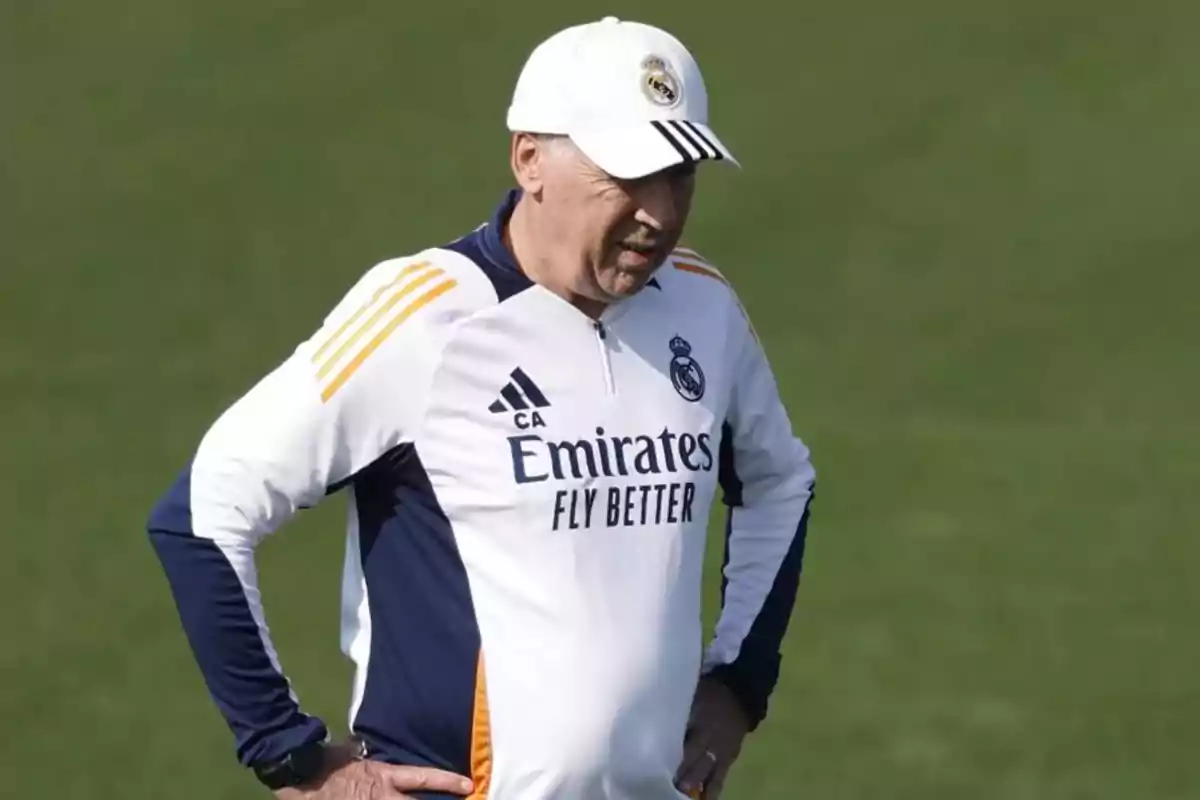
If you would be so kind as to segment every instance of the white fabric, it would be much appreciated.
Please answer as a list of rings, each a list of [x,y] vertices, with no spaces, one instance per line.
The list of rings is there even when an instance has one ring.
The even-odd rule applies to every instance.
[[[493,755],[490,800],[679,800],[673,783],[696,679],[704,667],[732,661],[762,605],[807,503],[814,475],[806,448],[793,434],[766,361],[734,294],[712,268],[663,266],[658,283],[603,315],[604,338],[590,319],[550,292],[534,286],[500,303],[483,272],[456,252],[437,250],[381,264],[363,277],[312,338],[225,413],[207,436],[192,469],[195,534],[217,540],[238,571],[272,658],[250,551],[298,509],[319,502],[327,487],[349,477],[401,442],[415,445],[466,568],[484,655]],[[719,446],[724,422],[729,421],[746,503],[735,518],[727,604],[706,659],[702,650],[701,583],[710,507],[717,487]],[[344,570],[343,647],[357,665],[350,719],[362,700],[372,626],[358,550],[358,522],[351,513]],[[491,410],[518,366],[549,404],[525,411]],[[689,360],[703,372],[703,394],[689,398],[678,368]],[[412,300],[450,284],[443,294],[396,323]]]
[[[661,29],[641,23],[610,18],[567,28],[552,35],[532,50],[519,75],[507,115],[509,130],[535,133],[569,135],[598,166],[618,178],[636,178],[689,160],[668,141],[652,122],[685,121],[702,127],[717,153],[695,152],[693,160],[718,159],[737,165],[731,152],[708,126],[709,106],[707,89],[695,58],[677,38]],[[648,82],[663,89],[658,91],[648,88]],[[683,148],[690,149],[684,137]]]

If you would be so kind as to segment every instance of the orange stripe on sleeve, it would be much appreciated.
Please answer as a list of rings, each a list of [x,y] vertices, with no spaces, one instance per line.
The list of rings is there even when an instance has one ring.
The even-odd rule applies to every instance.
[[[695,250],[685,247],[676,247],[673,252],[673,255],[681,256],[686,259],[689,259],[703,263],[708,263],[708,260]]]
[[[474,786],[473,792],[466,800],[483,800],[489,794],[493,765],[493,759],[490,720],[483,656],[482,651],[478,657],[471,739],[471,776]]]
[[[761,344],[761,340],[755,328],[747,310],[738,298],[737,303],[738,307],[741,312],[746,323],[749,331],[754,339]]]
[[[433,269],[413,279],[397,291],[364,322],[353,335],[348,338],[326,361],[317,372],[317,379],[323,379],[328,375],[347,352],[386,314],[405,297],[444,272],[442,269]]]
[[[436,285],[415,299],[406,306],[383,328],[378,332],[338,374],[322,392],[322,400],[328,402],[380,345],[406,320],[414,313],[458,285],[456,280],[450,279]],[[424,277],[408,285],[390,301],[385,310],[428,279]],[[429,274],[430,278],[442,272],[438,270]]]
[[[314,354],[312,358],[313,364],[317,363],[328,349],[372,306],[389,290],[401,283],[404,278],[413,273],[429,266],[429,262],[418,262],[407,266],[398,273],[393,280],[376,290],[370,298],[334,332]]]
[[[714,268],[704,263],[697,263],[702,260],[697,257],[691,260],[681,259],[677,254],[673,260],[676,269],[711,278],[724,284],[732,289],[730,282]],[[753,337],[757,342],[759,338],[747,311],[741,301],[735,295],[735,301],[746,322]],[[687,251],[680,249],[676,253],[685,252],[695,253],[693,251]]]
[[[705,265],[675,259],[674,264],[676,269],[683,271],[705,276],[714,279],[728,286],[729,282],[716,270]]]

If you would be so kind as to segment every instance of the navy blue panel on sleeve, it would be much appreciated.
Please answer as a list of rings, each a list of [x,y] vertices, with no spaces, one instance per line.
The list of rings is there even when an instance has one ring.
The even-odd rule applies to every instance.
[[[238,760],[244,765],[270,761],[303,744],[324,739],[328,733],[322,721],[302,713],[291,697],[285,677],[275,670],[266,651],[240,581],[231,563],[213,541],[193,535],[190,502],[190,464],[152,510],[148,524],[149,536],[167,578],[186,635],[209,692],[234,735]]]
[[[766,717],[770,696],[778,681],[781,662],[781,649],[797,596],[803,561],[810,511],[816,488],[810,486],[811,492],[797,525],[796,531],[762,607],[740,648],[738,656],[732,663],[721,665],[712,670],[711,675],[726,684],[739,698],[749,714],[754,729]],[[725,422],[719,456],[719,481],[724,493],[725,503],[730,507],[726,522],[724,559],[722,569],[721,602],[724,607],[727,579],[723,573],[729,562],[733,509],[743,504],[743,483],[737,474],[732,443],[732,428]]]
[[[359,546],[371,620],[369,659],[363,695],[352,725],[354,732],[364,739],[373,758],[391,763],[437,767],[465,775],[471,775],[471,737],[481,640],[466,572],[451,527],[436,498],[415,448],[411,444],[395,448],[357,476],[353,484],[359,531]]]
[[[729,562],[729,542],[732,531],[732,509],[743,504],[743,484],[736,471],[734,462],[733,439],[734,434],[731,426],[727,421],[723,423],[718,455],[718,483],[722,490],[722,502],[727,506],[723,557],[721,577],[721,605],[724,606],[727,581],[725,570]]]

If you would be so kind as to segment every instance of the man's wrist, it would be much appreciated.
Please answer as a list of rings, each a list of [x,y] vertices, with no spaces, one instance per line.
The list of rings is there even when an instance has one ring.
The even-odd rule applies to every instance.
[[[252,770],[259,782],[273,791],[304,786],[313,782],[327,771],[331,760],[327,738],[300,745],[277,759],[252,765]]]
[[[765,697],[759,697],[751,691],[731,665],[720,665],[702,675],[702,680],[707,679],[724,687],[730,694],[746,717],[748,731],[752,732],[757,729],[766,716],[766,708],[767,702]]]

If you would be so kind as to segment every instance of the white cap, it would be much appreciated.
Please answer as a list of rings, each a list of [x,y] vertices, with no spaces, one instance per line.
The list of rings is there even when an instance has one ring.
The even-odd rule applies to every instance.
[[[600,21],[570,27],[551,36],[533,50],[521,71],[507,115],[509,131],[566,135],[601,169],[618,178],[633,179],[685,162],[716,160],[738,163],[709,127],[707,93],[698,65],[684,45],[671,34],[649,25],[607,17]]]

